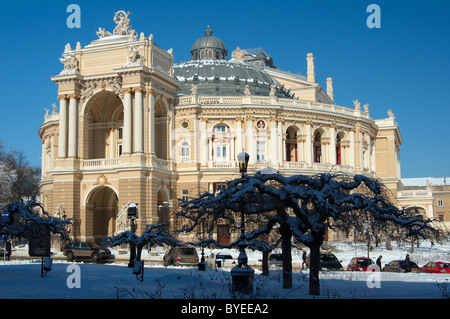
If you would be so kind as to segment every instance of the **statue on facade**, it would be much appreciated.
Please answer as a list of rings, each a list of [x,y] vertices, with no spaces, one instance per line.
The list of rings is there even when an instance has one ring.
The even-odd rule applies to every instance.
[[[388,109],[387,113],[388,113],[389,118],[394,118],[394,115],[391,109]]]
[[[198,87],[196,85],[192,84],[191,91],[192,95],[197,95],[198,93]]]
[[[244,62],[244,56],[248,54],[247,51],[243,50],[241,50],[238,46],[235,51],[232,52],[232,58],[238,62]]]
[[[361,109],[360,106],[361,103],[357,100],[355,101],[353,101],[355,109],[356,110],[360,110]]]
[[[275,96],[275,91],[276,93],[275,87],[272,85],[270,85],[270,91],[269,96]]]
[[[127,57],[127,63],[125,64],[126,66],[133,65],[143,65],[144,60],[145,62],[145,57],[141,55],[135,45],[130,45],[129,47],[129,51]]]
[[[61,71],[60,75],[64,75],[77,73],[79,70],[79,65],[78,60],[74,53],[72,52],[65,52],[60,60],[64,65],[64,67],[63,71]]]
[[[105,28],[103,28],[103,29],[99,27],[98,32],[97,30],[96,34],[100,39],[106,37],[113,35],[108,31],[105,31]]]
[[[251,95],[250,89],[248,83],[245,87],[244,92],[245,95]]]

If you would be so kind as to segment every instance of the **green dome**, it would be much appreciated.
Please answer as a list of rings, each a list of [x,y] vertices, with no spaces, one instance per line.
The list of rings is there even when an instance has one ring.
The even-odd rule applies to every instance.
[[[195,41],[192,47],[191,52],[191,60],[212,59],[227,59],[227,55],[228,51],[224,43],[221,39],[212,36],[212,31],[209,24],[205,32],[205,36],[200,38]]]

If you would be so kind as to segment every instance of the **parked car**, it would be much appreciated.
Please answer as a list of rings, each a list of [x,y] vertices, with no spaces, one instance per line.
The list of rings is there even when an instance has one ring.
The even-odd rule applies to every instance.
[[[164,263],[164,266],[172,265],[177,266],[197,266],[199,262],[199,257],[196,248],[180,247],[173,247],[165,254],[163,259]]]
[[[372,259],[365,257],[353,257],[347,267],[347,270],[352,271],[375,271],[376,269],[374,261]]]
[[[66,257],[69,262],[75,259],[91,259],[97,261],[107,259],[111,257],[111,251],[107,247],[103,247],[91,242],[71,242],[64,247],[63,253]]]
[[[383,271],[392,272],[405,272],[404,261],[405,260],[394,260],[385,265],[385,266],[383,269]],[[415,262],[411,261],[411,271],[414,272],[420,272],[418,265]]]
[[[269,256],[269,268],[282,268],[282,254],[276,253],[274,253]]]
[[[226,253],[220,252],[215,256],[217,267],[222,267],[227,266],[236,265],[236,260],[231,256],[233,255]]]
[[[319,270],[343,271],[344,269],[341,263],[342,261],[338,260],[338,259],[334,254],[327,252],[321,252],[320,255],[320,266]],[[310,267],[310,254],[308,254],[306,258],[306,264],[309,269]]]
[[[420,271],[426,273],[450,273],[450,262],[442,262],[438,261],[440,262],[430,262],[425,265],[422,267],[420,267]]]

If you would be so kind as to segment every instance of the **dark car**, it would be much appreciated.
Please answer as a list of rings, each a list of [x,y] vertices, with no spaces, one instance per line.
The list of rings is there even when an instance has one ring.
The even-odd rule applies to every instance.
[[[164,266],[172,265],[177,266],[197,266],[199,262],[198,254],[195,248],[179,247],[172,247],[164,256]]]
[[[69,262],[76,259],[91,259],[97,261],[107,259],[111,257],[111,251],[107,247],[103,247],[91,242],[71,242],[65,246],[63,253],[66,257]]]
[[[403,260],[394,260],[385,265],[385,266],[383,269],[383,271],[390,272],[405,272],[405,264],[404,266],[405,261]],[[414,272],[420,272],[419,268],[417,264],[411,261],[411,271]]]
[[[319,270],[320,270],[343,271],[344,269],[341,263],[334,254],[327,252],[321,252],[320,255],[320,263]],[[310,267],[310,253],[306,258],[306,264],[309,269]]]
[[[375,264],[372,259],[365,257],[353,257],[350,263],[347,267],[348,271],[375,271],[376,269]]]
[[[269,268],[282,268],[282,254],[276,253],[274,253],[269,256]]]

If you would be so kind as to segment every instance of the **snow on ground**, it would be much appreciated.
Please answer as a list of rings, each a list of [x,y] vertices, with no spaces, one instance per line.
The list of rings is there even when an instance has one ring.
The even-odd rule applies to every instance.
[[[0,257],[0,299],[136,299],[225,299],[244,298],[232,294],[230,270],[232,265],[217,269],[209,269],[203,272],[194,267],[164,267],[156,260],[162,256],[163,250],[153,249],[151,253],[142,253],[145,265],[143,282],[138,281],[126,263],[128,256],[124,252],[114,251],[116,258],[115,263],[97,264],[85,262],[72,263],[56,258],[62,254],[55,253],[52,269],[41,279],[41,260],[17,259],[5,261]],[[293,289],[282,289],[282,270],[271,270],[268,277],[262,276],[257,266],[262,253],[248,251],[249,263],[254,266],[255,272],[253,295],[245,298],[268,299],[441,299],[450,294],[450,274],[398,273],[368,273],[344,271],[340,272],[320,271],[321,289],[321,296],[309,296],[308,291],[309,270],[293,270]],[[438,244],[423,243],[410,254],[410,244],[400,247],[393,242],[393,250],[386,251],[384,244],[374,248],[370,253],[370,257],[375,261],[379,255],[383,255],[383,265],[394,259],[404,259],[407,252],[420,267],[432,260],[450,261],[450,243],[442,245]],[[345,268],[353,256],[367,256],[366,248],[362,243],[355,246],[352,242],[337,242],[327,244]],[[299,269],[301,260],[301,252],[293,251],[294,269]],[[17,248],[13,253],[13,258],[27,253],[25,249]],[[229,250],[233,257],[237,257],[238,250]],[[212,252],[218,253],[205,248],[206,257]],[[80,288],[75,287],[79,281]]]

